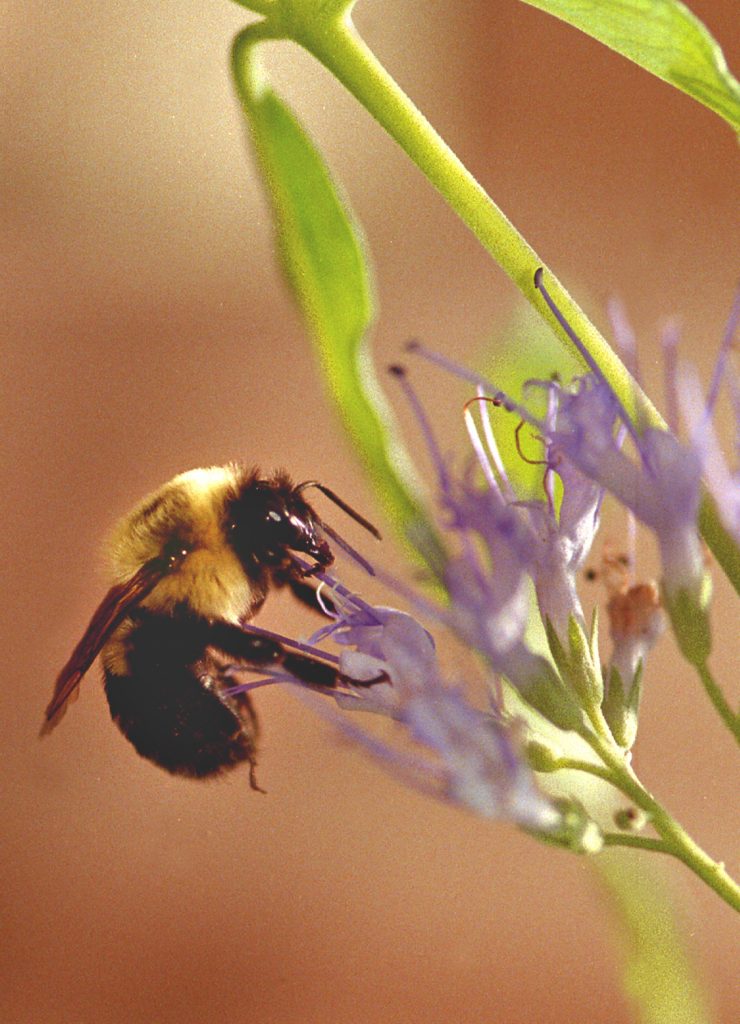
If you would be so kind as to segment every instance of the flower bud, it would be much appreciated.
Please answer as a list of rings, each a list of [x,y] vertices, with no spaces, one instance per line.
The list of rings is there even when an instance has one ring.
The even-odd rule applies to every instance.
[[[527,743],[524,752],[530,767],[537,773],[550,773],[558,770],[562,767],[563,755],[562,750],[541,740],[532,740]]]
[[[555,800],[555,806],[561,816],[559,825],[540,837],[545,841],[576,853],[595,854],[601,851],[604,845],[603,834],[596,822],[592,819],[579,801],[572,799]]]
[[[643,663],[640,660],[633,680],[626,690],[619,670],[614,665],[610,670],[607,680],[607,688],[602,707],[603,713],[615,741],[625,750],[630,750],[634,744],[637,734]]]
[[[649,815],[640,809],[633,806],[620,809],[612,816],[616,826],[622,831],[636,833],[642,830],[649,823]]]
[[[664,582],[663,593],[664,603],[672,624],[676,640],[683,655],[693,665],[700,666],[705,664],[711,651],[711,631],[708,610],[712,589],[711,576],[705,571],[699,587],[681,587],[670,592]]]
[[[615,740],[626,750],[632,749],[636,737],[644,666],[646,657],[663,631],[664,621],[657,585],[653,581],[627,586],[626,579],[618,587],[613,579],[607,610],[613,648],[609,667],[606,674],[607,684],[602,709]]]
[[[585,723],[583,712],[574,695],[563,683],[557,673],[545,659],[538,655],[531,655],[532,662],[526,675],[517,674],[516,679],[517,690],[528,704],[554,725],[563,730],[581,731]]]

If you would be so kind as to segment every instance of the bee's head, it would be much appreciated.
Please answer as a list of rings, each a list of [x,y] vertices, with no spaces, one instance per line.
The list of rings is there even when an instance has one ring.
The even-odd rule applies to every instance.
[[[277,474],[268,480],[253,476],[246,481],[228,507],[227,526],[229,541],[248,573],[257,571],[262,567],[284,567],[290,563],[290,552],[303,553],[315,560],[317,568],[323,568],[333,564],[334,556],[325,538],[321,523],[317,515],[301,495],[301,488],[296,488],[285,474]]]

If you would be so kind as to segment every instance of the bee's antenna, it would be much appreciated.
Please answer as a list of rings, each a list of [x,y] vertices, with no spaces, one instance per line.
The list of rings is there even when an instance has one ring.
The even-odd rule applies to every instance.
[[[335,492],[326,486],[315,480],[309,480],[303,482],[295,487],[295,492],[298,493],[308,488],[315,487],[331,500],[347,514],[374,536],[378,539],[382,539],[380,533],[376,527],[339,497]]]

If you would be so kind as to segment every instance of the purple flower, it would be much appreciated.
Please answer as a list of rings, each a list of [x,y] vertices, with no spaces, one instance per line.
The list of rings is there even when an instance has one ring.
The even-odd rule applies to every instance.
[[[680,388],[677,382],[673,355],[677,338],[674,326],[669,328],[665,336],[668,399],[672,411],[680,401],[692,433],[689,442],[681,443],[674,433],[650,427],[635,429],[596,364],[551,299],[538,272],[534,279],[549,307],[591,366],[595,389],[604,393],[604,403],[611,402],[621,429],[615,434],[609,432],[608,417],[594,423],[593,437],[583,431],[560,438],[569,457],[654,532],[659,545],[663,569],[662,589],[684,653],[694,660],[705,659],[709,649],[708,624],[704,618],[709,594],[707,573],[697,525],[702,476],[708,467],[712,451],[712,477],[718,502],[731,531],[737,524],[740,501],[737,477],[733,479],[722,462],[711,421],[740,313],[740,292],[736,298],[722,344],[706,403],[701,401],[695,379],[684,371]],[[615,329],[632,350],[634,342],[623,315],[616,316]],[[631,460],[621,449],[621,434],[630,435],[637,457]],[[583,416],[574,421],[583,425]]]
[[[577,577],[590,550],[599,525],[599,517],[603,496],[602,487],[580,471],[573,462],[563,456],[556,445],[551,442],[548,434],[543,435],[546,467],[544,482],[548,502],[529,502],[527,507],[538,537],[532,572],[540,612],[544,621],[549,621],[562,639],[566,636],[572,617],[583,627],[583,615],[576,587]],[[555,383],[548,382],[548,430],[556,429],[560,414],[562,391]],[[556,515],[551,482],[552,473],[559,476],[563,486],[560,510]]]
[[[459,684],[450,683],[442,674],[431,634],[410,615],[395,609],[370,605],[324,571],[315,575],[329,591],[333,609],[326,608],[331,621],[304,643],[280,637],[281,642],[314,657],[335,661],[345,682],[344,688],[324,690],[324,697],[317,697],[313,688],[277,669],[266,673],[265,679],[235,686],[231,692],[247,691],[269,682],[295,682],[306,701],[401,780],[425,793],[458,805],[486,817],[507,819],[533,831],[550,831],[560,824],[562,815],[538,789],[533,774],[520,751],[520,724],[505,719],[497,708],[480,709],[469,701]],[[354,717],[330,708],[324,698],[331,695],[342,712],[373,712],[393,719],[399,727],[399,744],[384,742],[357,724]],[[338,659],[318,645],[330,639],[342,648]],[[370,686],[354,685],[381,677],[389,679]],[[248,629],[259,631],[252,623]]]
[[[520,755],[517,730],[493,711],[483,711],[473,706],[458,686],[451,685],[442,677],[431,636],[413,617],[393,609],[373,608],[374,622],[355,614],[351,600],[341,603],[334,639],[348,647],[339,658],[342,671],[352,678],[369,679],[382,670],[389,676],[390,685],[380,684],[338,700],[343,708],[367,704],[369,710],[384,711],[405,727],[410,739],[430,757],[443,796],[485,817],[504,817],[532,829],[549,829],[559,822],[559,814],[537,788],[530,770]],[[378,754],[377,741],[371,740],[369,750]]]
[[[660,548],[663,568],[663,586],[669,596],[685,588],[701,591],[704,575],[704,564],[697,526],[702,466],[697,451],[681,443],[668,432],[648,427],[640,435],[627,425],[626,418],[607,385],[594,378],[585,378],[577,391],[561,404],[559,417],[548,437],[550,445],[594,483],[606,490],[654,532]],[[638,458],[631,458],[624,450],[617,424],[629,430]]]
[[[705,482],[716,502],[720,517],[736,543],[740,544],[740,457],[736,468],[732,470],[720,446],[711,418],[707,413],[709,405],[705,405],[696,373],[688,367],[682,367],[680,373],[679,401],[684,421],[692,438],[692,444],[700,454]],[[733,405],[737,433],[740,438],[740,396],[733,393]]]
[[[613,648],[603,681],[594,628],[587,628],[576,582],[593,544],[606,491],[656,534],[662,557],[662,593],[684,652],[697,661],[708,653],[704,562],[696,525],[702,471],[709,466],[726,523],[740,524],[737,480],[715,452],[716,440],[708,424],[719,386],[717,377],[701,415],[688,418],[692,439],[684,444],[668,431],[634,427],[620,401],[551,301],[538,276],[538,287],[592,368],[567,386],[556,380],[530,380],[526,393],[538,390],[545,399],[545,413],[535,413],[476,375],[415,343],[409,348],[477,387],[464,412],[476,462],[464,472],[455,472],[441,452],[425,412],[402,367],[391,368],[411,406],[434,465],[445,549],[437,567],[447,600],[439,602],[422,595],[366,561],[342,542],[344,553],[406,600],[416,617],[450,631],[480,657],[482,693],[488,694],[486,707],[468,697],[472,679],[449,678],[441,668],[432,634],[413,616],[392,608],[369,604],[329,573],[310,571],[329,590],[328,623],[304,644],[282,638],[283,642],[337,666],[343,685],[320,694],[278,669],[264,680],[297,682],[304,699],[407,784],[487,817],[507,819],[577,849],[597,849],[602,834],[576,801],[555,804],[539,790],[522,748],[539,743],[535,718],[513,719],[503,707],[501,678],[513,686],[526,704],[564,732],[608,728],[626,751],[635,739],[644,661],[662,629],[661,597],[656,584],[630,584],[625,572],[612,574],[607,611]],[[521,501],[508,478],[489,416],[491,406],[502,408],[533,427],[542,445],[543,498]],[[532,584],[549,644],[549,657],[533,648],[528,640]],[[383,715],[396,723],[395,739],[381,739],[357,722],[356,710]],[[670,396],[672,408],[695,398],[696,386],[686,377],[679,396]],[[617,330],[633,343],[624,319]],[[325,649],[327,641],[339,646],[339,657]],[[562,485],[562,499],[556,503],[556,476]],[[675,391],[676,373],[668,374]]]
[[[446,467],[418,398],[400,367],[393,369],[420,423],[437,472],[438,500],[445,514],[447,530],[458,540],[457,552],[449,557],[442,577],[451,600],[442,620],[472,647],[483,654],[493,669],[514,684],[530,701],[540,701],[535,691],[550,691],[546,713],[551,717],[550,697],[559,687],[548,661],[527,646],[524,637],[529,617],[529,578],[534,581],[543,616],[565,637],[572,618],[582,625],[583,615],[576,589],[576,575],[589,550],[598,524],[601,490],[563,461],[557,451],[547,446],[544,501],[518,502],[506,475],[489,422],[483,419],[485,445],[469,408],[465,411],[469,434],[487,485],[482,489],[467,479],[456,480]],[[560,517],[556,514],[552,491],[552,472],[568,478],[570,486]],[[559,723],[565,728],[575,727],[577,716],[563,699]],[[457,368],[414,343],[412,349],[460,373]],[[548,420],[558,413],[555,391],[550,393]]]
[[[684,371],[678,396],[669,395],[673,405],[681,404],[693,436],[685,443],[670,432],[652,427],[638,430],[585,347],[550,298],[539,271],[534,279],[550,308],[592,369],[567,387],[553,381],[533,381],[529,385],[548,389],[548,412],[539,416],[477,375],[416,344],[411,347],[426,358],[476,385],[479,393],[533,426],[545,444],[547,473],[557,472],[563,481],[564,493],[559,518],[550,507],[529,504],[530,519],[540,522],[539,536],[527,568],[534,579],[541,611],[562,637],[568,621],[581,615],[575,587],[575,570],[582,565],[598,523],[602,492],[607,491],[654,533],[661,551],[663,593],[682,650],[693,662],[705,661],[709,651],[709,629],[706,611],[709,594],[709,582],[697,524],[702,475],[706,472],[728,530],[740,537],[740,476],[727,468],[710,422],[740,311],[740,299],[736,300],[707,402],[699,401],[697,383]],[[484,471],[491,487],[495,487],[495,475],[490,467]],[[483,446],[479,438],[475,448],[480,460]],[[624,450],[626,438],[631,444],[633,455]],[[675,374],[668,379],[675,392]],[[617,323],[622,335],[626,324]]]
[[[334,622],[310,639],[309,644],[329,637],[342,647],[338,666],[347,680],[347,689],[334,698],[343,711],[368,711],[386,715],[398,723],[411,746],[409,750],[380,741],[345,716],[331,715],[333,722],[399,777],[416,787],[486,817],[504,818],[536,831],[550,830],[560,822],[560,814],[536,786],[533,774],[521,754],[518,724],[506,721],[496,709],[484,710],[473,706],[459,685],[452,684],[442,675],[432,637],[412,616],[395,609],[369,605],[345,589],[331,576],[320,574],[331,590]],[[390,682],[354,688],[351,680],[364,681],[376,678],[384,673]]]

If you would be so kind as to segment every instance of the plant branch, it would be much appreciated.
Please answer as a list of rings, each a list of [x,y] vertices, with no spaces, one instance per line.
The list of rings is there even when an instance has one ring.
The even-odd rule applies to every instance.
[[[737,742],[740,743],[740,716],[734,712],[715,680],[706,662],[695,666],[705,689],[712,703],[725,724],[733,735]]]
[[[612,783],[619,789],[638,807],[649,815],[651,824],[662,840],[662,852],[668,853],[681,861],[735,910],[740,911],[740,887],[728,874],[723,863],[713,860],[691,837],[682,826],[643,786],[624,757],[623,753],[597,736],[582,734],[610,771]]]
[[[317,58],[369,112],[409,156],[535,308],[545,318],[567,347],[573,347],[559,323],[544,305],[534,283],[534,273],[543,261],[381,64],[356,31],[348,13],[341,17],[330,19],[316,17],[291,25],[292,38]],[[664,420],[613,350],[551,271],[546,272],[549,292],[600,368],[631,419],[642,429],[646,426],[666,429]],[[705,493],[700,510],[700,524],[704,538],[736,590],[740,593],[740,550],[721,523],[713,500]]]
[[[607,833],[603,835],[604,844],[611,847],[618,846],[637,848],[653,852],[670,853],[671,851],[667,847],[663,840],[651,837],[647,837],[630,833]]]

